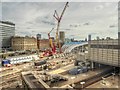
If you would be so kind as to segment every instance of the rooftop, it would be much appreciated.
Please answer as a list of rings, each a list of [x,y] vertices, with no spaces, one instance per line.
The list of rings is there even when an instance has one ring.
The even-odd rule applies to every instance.
[[[0,21],[0,23],[12,25],[16,26],[15,25],[15,24],[9,21]]]

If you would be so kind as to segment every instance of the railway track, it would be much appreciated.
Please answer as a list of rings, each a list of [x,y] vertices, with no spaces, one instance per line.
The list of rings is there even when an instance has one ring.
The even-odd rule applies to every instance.
[[[83,80],[77,83],[75,83],[75,87],[73,88],[81,90],[80,89],[80,88],[84,88],[92,84],[101,80],[102,80],[102,77],[107,78],[105,77],[111,76],[113,72],[113,68],[108,68],[110,69],[105,70],[102,72],[94,76]],[[83,85],[80,84],[80,82],[85,82],[85,84]],[[117,72],[117,71],[116,70],[116,72]]]

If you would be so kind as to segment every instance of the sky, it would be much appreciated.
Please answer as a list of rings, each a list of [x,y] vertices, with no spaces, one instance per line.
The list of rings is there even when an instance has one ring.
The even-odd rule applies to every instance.
[[[101,39],[102,38],[108,37],[117,38],[118,28],[118,3],[116,2],[69,2],[69,6],[67,7],[60,24],[60,30],[58,31],[64,31],[65,33],[66,38],[74,38],[78,40],[83,39],[85,39],[90,33],[92,36],[92,38],[96,38],[98,35]],[[0,17],[0,19],[7,21],[11,21],[11,22],[15,23],[16,27],[16,32],[15,30],[16,35],[23,36],[29,35],[30,36],[34,36],[39,33],[42,34],[42,38],[48,38],[47,35],[48,32],[53,28],[55,28],[51,33],[51,36],[55,37],[56,27],[57,23],[56,19],[53,17],[54,11],[56,9],[60,17],[60,15],[64,7],[65,3],[66,2],[2,2],[2,17]]]

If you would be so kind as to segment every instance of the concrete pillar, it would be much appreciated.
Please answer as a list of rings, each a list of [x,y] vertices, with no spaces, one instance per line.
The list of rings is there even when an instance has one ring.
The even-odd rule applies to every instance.
[[[94,67],[94,62],[92,60],[91,64],[91,68],[93,71]]]

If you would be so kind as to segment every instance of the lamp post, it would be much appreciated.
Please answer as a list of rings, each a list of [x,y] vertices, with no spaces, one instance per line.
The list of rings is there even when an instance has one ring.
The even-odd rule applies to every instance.
[[[74,80],[72,80],[76,78],[75,77],[71,77],[72,81],[72,87],[75,87]]]
[[[105,84],[105,79],[106,78],[102,77],[102,82],[105,86],[106,82]]]
[[[83,86],[80,88],[84,88],[84,86],[85,82],[83,81],[79,83]]]
[[[115,77],[115,73],[112,73],[112,80],[113,80],[112,84],[114,85]]]

